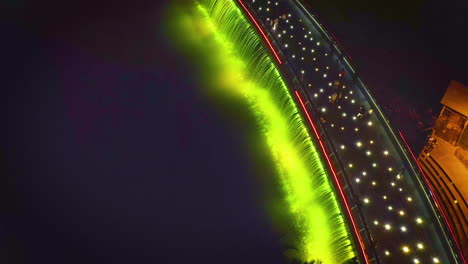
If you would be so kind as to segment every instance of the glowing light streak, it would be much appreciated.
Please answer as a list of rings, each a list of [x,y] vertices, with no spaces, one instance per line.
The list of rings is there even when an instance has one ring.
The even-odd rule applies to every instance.
[[[235,3],[213,0],[201,0],[205,5],[196,5],[200,13],[192,12],[194,17],[190,19],[183,39],[196,38],[191,47],[196,52],[208,55],[199,57],[202,62],[208,60],[218,67],[200,67],[210,81],[214,82],[215,89],[222,89],[223,93],[230,93],[246,100],[262,128],[261,132],[265,137],[276,166],[279,180],[293,225],[297,234],[293,239],[300,258],[305,262],[322,259],[324,263],[340,263],[355,256],[343,216],[340,211],[337,195],[333,191],[333,185],[326,174],[325,165],[321,158],[304,121],[298,114],[300,110],[293,99],[279,73],[273,57],[269,54],[266,45],[262,45],[262,38],[240,6]],[[203,29],[202,35],[192,28]],[[238,28],[239,23],[246,25]],[[304,139],[298,140],[297,134]],[[278,105],[278,98],[283,102]],[[213,7],[207,9],[202,6]]]

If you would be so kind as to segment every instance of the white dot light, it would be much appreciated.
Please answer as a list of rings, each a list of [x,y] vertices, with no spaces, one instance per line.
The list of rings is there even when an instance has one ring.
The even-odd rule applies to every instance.
[[[403,246],[402,249],[404,253],[409,253],[410,251],[409,247],[407,246]]]
[[[433,258],[433,262],[436,263],[440,263],[439,259],[437,258]]]
[[[404,226],[402,226],[401,229],[402,232],[406,232],[407,230],[408,229]]]
[[[424,249],[424,245],[422,243],[418,243],[417,245],[418,249]]]
[[[384,226],[386,230],[390,230],[391,229],[391,225],[389,224],[385,224],[385,226]]]
[[[417,219],[416,217],[416,221],[419,225],[420,224],[424,221],[422,219],[418,217]]]

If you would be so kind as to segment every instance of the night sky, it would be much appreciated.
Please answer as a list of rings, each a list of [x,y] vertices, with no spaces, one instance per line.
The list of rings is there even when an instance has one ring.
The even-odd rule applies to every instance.
[[[262,160],[247,143],[248,129],[243,121],[233,121],[226,112],[200,93],[199,81],[191,64],[176,54],[164,32],[163,19],[165,2],[144,0],[124,1],[23,1],[8,1],[0,13],[2,82],[0,101],[2,122],[0,147],[1,173],[0,263],[272,263],[284,263],[279,242],[282,235],[274,231],[264,200],[265,189],[258,178],[258,171],[270,176],[269,168],[259,169],[258,160]],[[407,120],[395,123],[411,140],[416,149],[421,145],[421,134],[409,112],[413,108],[424,119],[431,119],[426,112],[431,106],[438,113],[438,103],[451,78],[468,84],[467,22],[462,20],[468,12],[467,1],[454,0],[442,2],[420,0],[408,6],[402,1],[393,1],[384,7],[364,1],[343,1],[335,6],[330,0],[311,5],[350,53],[364,80],[394,120]]]

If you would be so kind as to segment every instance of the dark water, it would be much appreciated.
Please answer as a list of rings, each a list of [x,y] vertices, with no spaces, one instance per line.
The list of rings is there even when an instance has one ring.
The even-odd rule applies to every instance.
[[[198,81],[191,66],[175,54],[165,38],[162,22],[162,3],[156,1],[106,2],[77,1],[64,3],[52,2],[23,2],[11,3],[9,15],[5,13],[2,42],[3,90],[1,98],[2,121],[0,151],[2,159],[0,192],[2,204],[0,234],[0,263],[272,263],[283,263],[279,239],[272,229],[260,194],[261,190],[246,142],[246,131],[241,122],[230,122],[221,111],[199,93]]]

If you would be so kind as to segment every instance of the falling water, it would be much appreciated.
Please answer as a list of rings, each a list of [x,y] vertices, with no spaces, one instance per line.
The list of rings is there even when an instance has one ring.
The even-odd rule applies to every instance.
[[[280,184],[295,230],[291,232],[294,236],[295,258],[305,262],[341,263],[353,257],[354,253],[343,218],[330,182],[309,133],[285,84],[257,34],[234,1],[222,0],[202,0],[195,3],[194,7],[171,15],[177,22],[174,30],[189,52],[204,54],[199,69],[206,79],[206,84],[221,93],[245,99],[257,121],[268,146],[277,171],[277,179]]]

